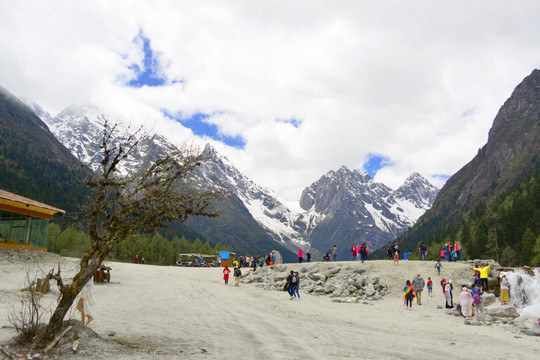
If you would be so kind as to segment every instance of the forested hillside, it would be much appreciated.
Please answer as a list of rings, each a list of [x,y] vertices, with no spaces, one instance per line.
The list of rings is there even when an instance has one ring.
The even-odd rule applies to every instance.
[[[84,181],[90,173],[63,145],[59,143],[43,122],[25,105],[0,86],[0,188],[7,191],[42,202],[61,209],[66,210],[66,219],[79,213],[81,205],[88,193]]]
[[[492,258],[507,266],[540,266],[540,171],[507,193],[502,195],[490,205],[480,204],[475,209],[464,214],[461,224],[436,235],[428,240],[428,258],[437,259],[441,248],[445,243],[459,241],[463,245],[462,256],[467,259],[486,258]],[[415,250],[415,259],[418,250],[416,245],[406,235],[401,238],[403,244],[407,244],[409,250]]]

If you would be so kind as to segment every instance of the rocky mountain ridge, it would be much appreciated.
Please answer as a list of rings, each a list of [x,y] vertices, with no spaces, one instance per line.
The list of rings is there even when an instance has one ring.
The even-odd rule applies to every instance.
[[[344,166],[336,171],[330,171],[304,190],[300,199],[300,210],[291,209],[273,191],[259,186],[243,174],[225,157],[208,145],[204,150],[209,160],[201,165],[201,180],[208,186],[215,186],[227,189],[229,194],[227,205],[222,205],[230,211],[223,219],[228,219],[227,224],[221,224],[221,230],[215,229],[213,223],[202,219],[190,221],[187,225],[216,241],[227,244],[226,234],[236,230],[231,224],[242,223],[248,234],[255,227],[275,242],[293,251],[299,248],[311,247],[322,252],[332,243],[337,243],[342,249],[351,242],[368,242],[372,248],[377,248],[398,236],[413,224],[424,211],[429,208],[438,190],[418,174],[412,174],[401,187],[394,191],[381,183],[374,182],[367,173],[350,170]],[[53,117],[38,105],[31,104],[32,109],[43,120],[62,143],[84,164],[96,172],[100,159],[99,146],[105,119],[102,111],[90,103],[79,106],[73,105]],[[131,155],[121,172],[130,175],[138,167],[173,149],[173,145],[157,133],[148,137],[139,149]],[[245,241],[238,239],[237,247],[255,252]],[[328,229],[340,228],[332,237],[327,235]]]

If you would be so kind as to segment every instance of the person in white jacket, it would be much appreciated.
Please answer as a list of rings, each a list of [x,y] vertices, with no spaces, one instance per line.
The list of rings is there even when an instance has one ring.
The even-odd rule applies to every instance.
[[[94,319],[94,315],[95,303],[93,295],[93,279],[90,279],[85,285],[82,290],[76,308],[81,314],[81,322],[87,325]]]

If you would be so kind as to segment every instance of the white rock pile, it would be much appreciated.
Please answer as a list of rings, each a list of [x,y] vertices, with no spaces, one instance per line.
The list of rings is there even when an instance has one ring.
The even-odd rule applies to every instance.
[[[244,271],[244,276],[240,282],[247,284],[253,283],[257,286],[268,290],[283,291],[287,277],[292,269],[294,271],[299,271],[300,281],[300,291],[314,295],[329,296],[335,302],[354,303],[360,301],[374,301],[382,299],[389,292],[389,286],[381,279],[377,277],[371,278],[365,269],[359,268],[354,268],[348,265],[332,263],[311,263],[303,266],[299,264],[282,264],[259,268],[255,271]]]

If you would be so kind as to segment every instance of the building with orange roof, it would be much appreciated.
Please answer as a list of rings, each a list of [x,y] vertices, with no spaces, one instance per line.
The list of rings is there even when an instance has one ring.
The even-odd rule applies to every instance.
[[[20,248],[38,250],[46,250],[46,242],[48,226],[49,222],[54,214],[64,214],[65,211],[40,202],[11,193],[4,190],[0,190],[0,247],[13,248]]]

